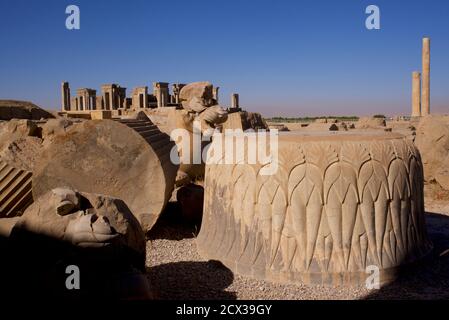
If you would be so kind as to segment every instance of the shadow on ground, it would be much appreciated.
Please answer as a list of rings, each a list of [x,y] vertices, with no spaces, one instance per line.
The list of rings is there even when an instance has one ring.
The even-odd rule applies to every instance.
[[[234,277],[232,272],[218,261],[210,261],[204,262],[176,262],[159,265],[147,269],[147,274],[151,287],[154,291],[155,298],[163,300],[208,300],[212,299],[227,300],[236,300],[236,294],[232,292],[225,292],[224,289],[228,287],[233,281]]]
[[[234,292],[226,292],[225,289],[232,284],[234,277],[233,273],[219,261],[209,260],[211,261],[188,261],[172,262],[158,265],[147,268],[147,274],[155,299],[166,300],[209,300],[213,299],[224,300],[235,300],[237,297]],[[159,218],[157,222],[147,235],[148,240],[164,239],[177,241],[196,237],[199,232],[201,221],[189,221],[183,218],[179,204],[176,202],[169,202],[166,208]]]
[[[434,246],[434,250],[430,253],[428,257],[416,265],[410,266],[405,269],[394,283],[387,285],[365,297],[365,299],[449,299],[449,216],[443,215],[436,213],[426,213],[426,219],[427,229],[431,240]]]
[[[89,247],[76,246],[66,241],[24,229],[13,228],[9,236],[0,235],[0,253],[1,257],[0,270],[0,301],[14,301],[18,298],[32,301],[47,300],[64,300],[73,301],[99,299],[121,300],[134,299],[138,300],[152,298],[143,274],[145,270],[141,253],[135,252],[128,248],[117,246]],[[78,288],[72,284],[77,283],[76,279],[80,279]]]
[[[200,230],[201,222],[199,221],[186,221],[179,212],[181,212],[180,205],[176,202],[169,202],[156,223],[153,227],[147,234],[147,239],[150,240],[162,239],[171,240],[178,240],[187,239],[191,238],[196,237]]]

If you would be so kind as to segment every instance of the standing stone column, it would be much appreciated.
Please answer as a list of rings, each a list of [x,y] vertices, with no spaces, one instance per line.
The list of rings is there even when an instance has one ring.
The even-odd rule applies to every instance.
[[[169,96],[168,83],[161,83],[161,88],[160,86],[162,101],[162,107],[164,107],[168,105],[169,100]]]
[[[231,102],[231,108],[239,108],[239,95],[235,93],[233,95],[232,93]]]
[[[179,104],[179,91],[180,91],[177,84],[173,84],[172,87],[173,99],[173,103],[178,104]]]
[[[145,109],[149,108],[148,101],[148,87],[146,86],[144,86],[143,93],[143,106]]]
[[[421,76],[420,72],[414,71],[412,74],[412,112],[411,116],[413,117],[417,117],[421,116],[420,93],[421,95]]]
[[[86,100],[86,110],[91,110],[91,104],[89,91],[86,90],[85,94]]]
[[[85,101],[86,105],[85,110],[90,110],[91,108],[90,95],[88,91],[86,89],[85,95],[85,99],[86,103]]]
[[[104,106],[104,110],[108,110],[108,103],[109,103],[107,99],[106,91],[102,86],[102,97]]]
[[[153,95],[156,97],[157,105],[158,108],[162,107],[162,100],[161,91],[159,87],[159,83],[155,82],[153,84]]]
[[[86,95],[83,91],[82,98],[83,96],[82,102],[83,100],[83,110],[87,110],[87,102]]]
[[[158,108],[167,106],[169,99],[169,93],[168,86],[169,84],[165,82],[154,82],[153,85],[153,94],[156,98],[157,100],[157,104]]]
[[[163,107],[167,105],[168,103],[168,93],[161,89],[161,107]]]
[[[62,111],[67,111],[71,110],[70,99],[70,92],[69,83],[67,82],[62,82],[61,87],[61,95],[62,99],[61,102],[62,102],[61,107]]]
[[[422,89],[421,110],[421,116],[430,115],[430,38],[426,37],[423,38],[422,57]]]
[[[114,85],[112,85],[111,90],[110,98],[111,110],[116,110],[117,108],[115,101],[116,103],[116,91]]]

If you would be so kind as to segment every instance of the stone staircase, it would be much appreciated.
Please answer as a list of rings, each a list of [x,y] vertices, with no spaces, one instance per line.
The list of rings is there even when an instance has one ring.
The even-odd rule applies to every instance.
[[[11,217],[21,215],[26,208],[33,202],[32,191],[32,173],[30,172],[15,168],[0,160],[0,218]]]
[[[151,146],[158,156],[162,163],[167,160],[170,161],[170,151],[175,145],[173,141],[170,141],[169,135],[160,131],[157,126],[152,123],[149,119],[144,120],[142,119],[119,119],[115,121],[117,121],[128,126],[140,134]]]

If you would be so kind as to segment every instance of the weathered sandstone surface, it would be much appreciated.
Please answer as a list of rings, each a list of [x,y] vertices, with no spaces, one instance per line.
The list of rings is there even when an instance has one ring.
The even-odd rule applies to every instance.
[[[37,120],[43,119],[54,118],[55,116],[32,103],[27,101],[7,100],[0,100],[0,120],[22,119]]]
[[[449,122],[446,118],[438,116],[428,116],[422,118],[417,126],[415,142],[422,155],[422,157],[424,168],[424,174],[426,182],[436,181],[444,190],[449,190]]]
[[[151,229],[171,195],[174,184],[177,168],[170,160],[169,153],[174,144],[164,140],[162,144],[153,133],[157,132],[162,135],[155,126],[145,122],[131,120],[127,121],[127,125],[110,120],[92,120],[73,125],[64,134],[56,135],[50,145],[43,150],[36,164],[33,174],[33,197],[37,199],[52,189],[59,187],[70,187],[83,192],[103,194],[121,199],[125,202],[140,221],[145,231]],[[144,135],[149,135],[151,140],[147,141]],[[141,127],[145,131],[139,131]]]

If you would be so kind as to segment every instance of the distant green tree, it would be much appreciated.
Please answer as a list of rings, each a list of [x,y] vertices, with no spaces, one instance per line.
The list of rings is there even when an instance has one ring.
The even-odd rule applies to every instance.
[[[334,116],[330,115],[332,116],[328,116],[310,117],[309,116],[303,117],[282,117],[278,116],[264,119],[265,121],[276,122],[312,122],[316,120],[317,119],[336,119],[342,121],[356,121],[360,118],[356,116]],[[379,116],[383,118],[385,117],[382,115],[377,115]]]

